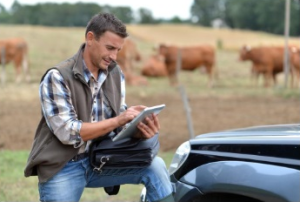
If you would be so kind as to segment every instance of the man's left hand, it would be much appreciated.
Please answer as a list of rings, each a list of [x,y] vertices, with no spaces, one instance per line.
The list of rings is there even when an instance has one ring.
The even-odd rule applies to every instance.
[[[138,138],[147,139],[151,138],[152,137],[159,132],[160,126],[159,122],[158,117],[157,115],[152,114],[148,117],[146,117],[144,122],[140,122],[137,127],[139,130],[139,131],[134,137]]]

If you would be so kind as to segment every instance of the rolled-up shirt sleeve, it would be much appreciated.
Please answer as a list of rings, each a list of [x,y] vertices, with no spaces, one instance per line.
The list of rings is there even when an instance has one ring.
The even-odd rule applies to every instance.
[[[68,145],[72,145],[76,148],[80,147],[84,142],[81,138],[79,133],[81,128],[82,122],[78,118],[75,110],[72,104],[71,97],[71,93],[67,85],[65,84],[63,79],[58,70],[50,70],[46,75],[40,85],[39,92],[40,99],[41,103],[42,111],[47,123],[49,128],[62,143]]]

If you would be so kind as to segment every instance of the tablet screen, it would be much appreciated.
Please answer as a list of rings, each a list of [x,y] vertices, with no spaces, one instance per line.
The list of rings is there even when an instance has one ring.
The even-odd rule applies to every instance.
[[[137,132],[138,129],[137,128],[138,123],[142,121],[148,116],[153,113],[156,115],[157,114],[165,107],[165,104],[160,104],[162,105],[157,105],[152,107],[148,107],[146,108],[136,117],[129,123],[125,126],[127,127],[125,128],[116,135],[112,140],[114,141],[129,137],[130,137]]]

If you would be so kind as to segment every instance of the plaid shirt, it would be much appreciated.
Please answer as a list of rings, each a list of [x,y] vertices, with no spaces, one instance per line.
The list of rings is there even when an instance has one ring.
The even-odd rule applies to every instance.
[[[40,85],[39,93],[43,114],[50,129],[64,145],[74,145],[75,148],[81,147],[79,153],[86,151],[90,141],[84,142],[81,138],[79,133],[82,125],[82,121],[78,119],[76,112],[72,104],[71,93],[58,70],[53,69],[48,72]],[[112,110],[107,100],[104,95],[101,87],[107,76],[108,71],[101,71],[96,80],[83,62],[85,80],[89,85],[93,98],[93,103],[91,117],[92,122],[96,122],[110,118],[112,115]],[[122,73],[121,80],[121,101],[120,112],[125,111],[127,107],[125,103],[125,79]]]

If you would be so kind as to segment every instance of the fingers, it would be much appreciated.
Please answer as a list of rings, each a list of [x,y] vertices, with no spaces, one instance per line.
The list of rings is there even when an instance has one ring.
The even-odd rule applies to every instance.
[[[155,134],[159,132],[160,127],[157,116],[156,115],[152,115],[149,117],[145,118],[145,120],[144,122],[140,122],[138,126],[139,129],[142,133],[144,138],[150,138],[154,136]]]
[[[153,130],[145,124],[141,122],[140,122],[138,126],[138,127],[142,134],[141,133],[142,138],[148,139],[149,138],[153,137],[155,134]]]
[[[159,130],[159,125],[157,121],[154,121],[156,120],[152,118],[154,117],[147,117],[145,120],[145,125],[155,133],[157,133]],[[148,130],[147,127],[146,129]]]
[[[159,122],[158,115],[156,115],[152,114],[152,116],[154,123],[158,130],[160,130],[160,126]]]
[[[139,112],[140,112],[146,108],[148,106],[140,105],[135,105],[137,106],[133,106],[128,109],[133,109]]]
[[[124,125],[134,119],[140,112],[141,111],[136,110],[133,108],[128,108],[127,110],[121,113],[118,117],[118,121],[119,125],[122,125],[120,126]]]

